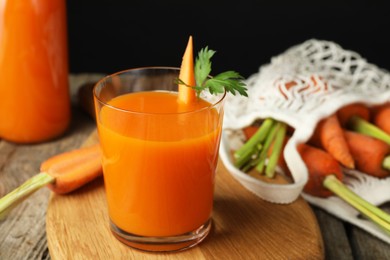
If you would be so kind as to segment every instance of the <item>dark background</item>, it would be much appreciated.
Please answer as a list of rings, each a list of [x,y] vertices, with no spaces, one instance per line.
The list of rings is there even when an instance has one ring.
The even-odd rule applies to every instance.
[[[369,61],[383,68],[390,70],[390,9],[383,3],[372,1],[368,2],[362,1],[314,1],[310,2],[282,1],[257,1],[246,0],[226,1],[177,1],[99,0],[67,0],[70,62],[70,73],[89,72],[111,73],[125,69],[144,66],[180,66],[181,58],[190,34],[194,37],[195,52],[206,45],[217,51],[213,59],[213,74],[232,69],[238,71],[245,77],[257,72],[261,65],[269,62],[272,56],[278,55],[290,47],[312,38],[334,41],[346,49],[356,51]]]

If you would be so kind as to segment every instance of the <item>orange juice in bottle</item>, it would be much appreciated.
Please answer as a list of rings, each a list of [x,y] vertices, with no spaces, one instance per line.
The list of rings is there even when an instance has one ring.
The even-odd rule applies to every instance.
[[[68,62],[65,0],[42,0],[38,1],[28,0],[3,0],[0,6],[0,138],[19,143],[32,143],[45,141],[61,135],[68,127],[70,119],[70,102],[68,80]]]

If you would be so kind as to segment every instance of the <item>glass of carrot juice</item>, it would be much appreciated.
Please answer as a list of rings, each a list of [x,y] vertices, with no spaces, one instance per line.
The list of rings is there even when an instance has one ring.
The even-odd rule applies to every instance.
[[[94,97],[99,138],[103,153],[102,165],[111,231],[120,241],[134,248],[149,251],[177,251],[192,247],[204,239],[210,231],[215,177],[221,133],[225,93],[217,95],[202,94],[196,101],[189,105],[178,103],[177,81],[180,69],[165,67],[149,67],[123,71],[106,77],[99,81],[94,88]]]

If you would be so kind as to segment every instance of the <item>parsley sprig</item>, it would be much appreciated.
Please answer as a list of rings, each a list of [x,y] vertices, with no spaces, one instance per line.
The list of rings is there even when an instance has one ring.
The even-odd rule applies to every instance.
[[[209,77],[211,70],[211,59],[216,52],[216,51],[210,49],[209,50],[207,46],[200,50],[197,57],[195,61],[195,74],[196,86],[190,86],[186,84],[186,83],[179,79],[179,83],[193,88],[196,92],[198,97],[202,91],[207,89],[211,94],[215,94],[222,93],[226,90],[234,95],[238,92],[239,94],[244,96],[248,96],[247,91],[246,84],[244,83],[244,79],[238,72],[234,71],[229,71],[223,72],[213,77]]]

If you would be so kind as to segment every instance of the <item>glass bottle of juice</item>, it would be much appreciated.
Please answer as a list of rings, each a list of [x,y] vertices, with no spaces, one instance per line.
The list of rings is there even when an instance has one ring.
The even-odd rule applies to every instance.
[[[70,103],[68,79],[68,60],[66,14],[65,0],[0,0],[0,138],[19,143],[33,143],[46,141],[60,135],[66,131],[70,120]]]

